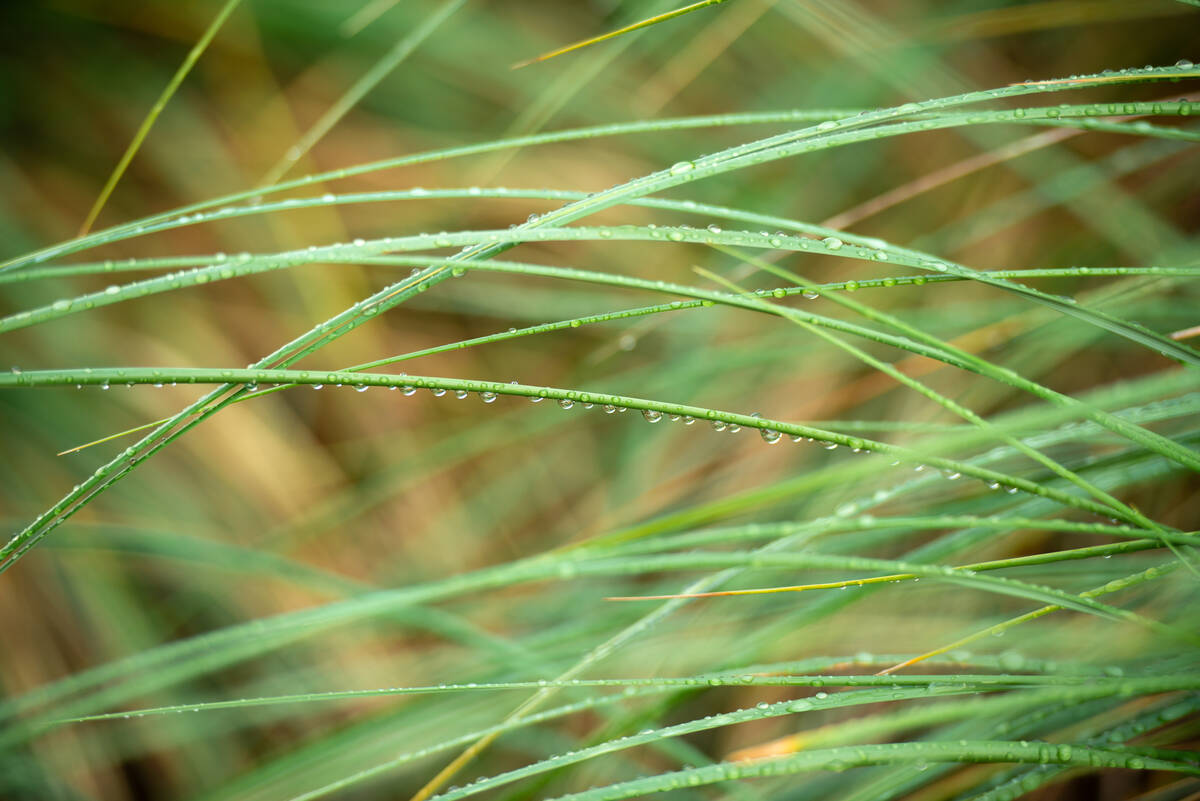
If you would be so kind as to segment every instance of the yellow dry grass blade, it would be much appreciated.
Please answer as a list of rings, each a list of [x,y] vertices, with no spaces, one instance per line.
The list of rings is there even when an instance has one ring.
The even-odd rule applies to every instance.
[[[593,44],[608,40],[627,33],[663,22],[706,7],[721,4],[727,0],[701,0],[687,6],[654,16],[601,35],[576,42],[525,61],[512,65],[514,70],[580,49]]]

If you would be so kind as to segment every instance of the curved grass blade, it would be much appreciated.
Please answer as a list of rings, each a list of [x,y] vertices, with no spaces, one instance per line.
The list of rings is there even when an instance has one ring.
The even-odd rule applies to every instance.
[[[831,748],[804,752],[784,757],[745,763],[727,763],[660,774],[560,796],[554,801],[612,801],[666,791],[755,778],[792,775],[817,771],[842,771],[855,767],[925,763],[998,763],[1053,764],[1081,767],[1099,767],[1138,770],[1162,770],[1200,776],[1200,767],[1184,761],[1186,752],[1169,759],[1142,756],[1138,753],[1112,747],[1060,747],[1046,743],[985,741],[902,743]]]
[[[520,137],[481,144],[427,152],[311,176],[261,189],[258,194],[248,192],[181,208],[44,249],[0,265],[0,273],[100,245],[181,226],[282,209],[298,209],[310,204],[338,202],[336,196],[326,195],[319,199],[293,199],[262,205],[260,195],[391,168],[513,148],[644,131],[663,131],[723,125],[822,120],[822,126],[833,122],[834,128],[817,129],[820,135],[806,152],[894,135],[970,125],[1005,123],[1076,127],[1091,130],[1188,141],[1200,140],[1200,131],[1097,119],[1095,115],[1123,111],[1142,114],[1191,114],[1200,109],[1200,104],[1189,100],[1163,103],[1089,104],[993,111],[977,114],[959,113],[949,114],[909,113],[896,115],[899,119],[911,118],[910,122],[874,126],[863,132],[845,121],[861,119],[862,113],[837,119],[838,110],[750,113],[610,125]],[[224,205],[211,213],[205,209],[242,200],[253,201],[247,206]],[[411,189],[414,198],[427,190]],[[854,129],[840,134],[835,129],[847,127]],[[473,195],[480,196],[485,190],[474,188]]]
[[[729,426],[772,432],[834,444],[862,452],[880,454],[903,461],[972,476],[997,486],[1004,486],[1108,517],[1116,510],[1079,496],[1067,494],[1037,482],[984,468],[972,464],[863,437],[851,436],[799,424],[708,408],[614,394],[542,386],[413,375],[393,375],[344,371],[304,371],[280,369],[120,368],[86,368],[82,370],[53,370],[0,374],[0,386],[109,386],[114,383],[155,384],[170,382],[185,384],[219,383],[243,393],[264,383],[290,384],[436,388],[453,392],[478,393],[486,402],[500,395],[550,399],[586,405],[638,410],[654,422],[665,416],[689,417]],[[29,549],[29,535],[19,534],[0,551],[0,557]],[[211,402],[203,399],[195,405],[198,411],[208,414],[215,410]],[[98,480],[109,476],[103,467],[92,478]],[[12,564],[11,560],[0,564],[0,571]],[[232,402],[232,398],[220,400],[222,405]]]
[[[46,261],[52,258],[110,241],[113,236],[142,233],[150,226],[176,217],[309,185],[437,159],[638,130],[668,130],[674,125],[691,128],[697,122],[687,119],[665,123],[630,123],[527,136],[388,159],[311,175],[278,184],[270,188],[247,191],[193,204],[94,234],[44,248],[0,265],[0,272]],[[917,117],[959,106],[1030,94],[1071,90],[1109,83],[1130,83],[1200,77],[1200,68],[1178,66],[1122,70],[1118,73],[1086,76],[1082,78],[1015,85],[1000,89],[971,92],[916,104],[911,102],[898,107],[856,114],[837,123],[834,128],[855,129],[886,121]],[[776,136],[728,149],[712,156],[722,161],[801,137],[810,138],[817,133],[830,133],[831,128],[818,132],[808,130]],[[630,182],[616,187],[595,198],[595,203],[611,203],[615,193],[640,196],[647,193],[629,191],[638,188]],[[1131,105],[1109,104],[1111,114],[1118,115]],[[685,183],[698,177],[694,174],[669,184]],[[639,183],[663,176],[657,174],[640,179]],[[732,115],[720,115],[709,120],[718,120]],[[1098,119],[1088,125],[1104,125]],[[797,112],[803,117],[810,112]]]

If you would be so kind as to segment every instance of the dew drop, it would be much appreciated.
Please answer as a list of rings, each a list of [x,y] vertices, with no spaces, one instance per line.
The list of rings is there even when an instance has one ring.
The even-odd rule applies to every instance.
[[[662,413],[656,410],[650,409],[642,410],[642,414],[645,420],[650,423],[656,423],[661,421],[663,417]]]
[[[455,397],[460,400],[466,399],[470,393],[468,391],[459,389],[461,390],[455,390]]]
[[[782,438],[782,434],[779,432],[771,429],[761,428],[759,430],[760,437],[768,444],[777,444]],[[762,417],[761,413],[755,412],[750,416],[758,418]]]
[[[494,402],[497,398],[496,393],[489,391],[480,392],[480,396],[481,400],[485,403],[490,403]]]
[[[574,401],[568,398],[563,398],[558,401],[558,405],[563,409],[568,410],[574,407]]]
[[[835,251],[841,249],[845,243],[842,240],[836,237],[827,237],[821,240],[826,249]]]
[[[670,175],[681,175],[691,171],[695,168],[695,163],[688,161],[681,161],[672,165],[669,169]]]

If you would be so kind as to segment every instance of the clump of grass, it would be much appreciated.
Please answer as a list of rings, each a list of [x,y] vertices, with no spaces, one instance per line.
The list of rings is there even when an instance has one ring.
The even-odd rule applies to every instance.
[[[392,796],[617,799],[670,791],[682,796],[1001,799],[1070,789],[1091,773],[1114,788],[1195,789],[1199,638],[1188,622],[1196,608],[1197,352],[1190,343],[1198,273],[1193,232],[1174,210],[1188,199],[1199,137],[1191,62],[1090,72],[1044,63],[1035,81],[997,74],[958,91],[938,49],[1014,24],[1002,11],[943,19],[891,51],[885,23],[853,5],[821,17],[803,4],[726,4],[698,15],[627,2],[604,27],[630,33],[513,73],[461,62],[504,19],[456,0],[421,10],[369,6],[347,21],[302,5],[291,25],[333,42],[323,70],[297,77],[287,95],[311,120],[262,111],[289,149],[240,164],[245,189],[200,191],[164,213],[110,190],[131,221],[13,254],[0,268],[6,303],[0,329],[20,366],[0,375],[11,539],[0,550],[0,597],[17,633],[1,668],[0,786],[9,797],[295,798]],[[826,44],[826,52],[921,95],[831,83],[789,103],[792,39],[755,20],[767,14]],[[390,80],[409,70],[446,83],[390,91],[444,101],[434,124],[391,121],[415,146],[346,158],[338,143],[370,143]],[[507,127],[467,134],[460,69],[526,103]],[[228,2],[196,35],[219,54],[218,28],[294,37]],[[202,125],[193,145],[156,164],[163,182],[218,139]],[[614,123],[690,84],[677,115]],[[729,68],[740,57],[762,90],[748,103]],[[179,70],[175,104],[214,111],[221,99],[188,95]],[[179,133],[169,106],[140,153]],[[1133,14],[1137,25],[1170,24],[1176,8]],[[1055,36],[1056,17],[1032,15],[1033,36]],[[879,63],[865,64],[846,37],[874,45]],[[498,49],[495,64],[516,62],[524,39]],[[654,89],[643,97],[620,79],[642,76]],[[563,108],[573,123],[539,130]]]

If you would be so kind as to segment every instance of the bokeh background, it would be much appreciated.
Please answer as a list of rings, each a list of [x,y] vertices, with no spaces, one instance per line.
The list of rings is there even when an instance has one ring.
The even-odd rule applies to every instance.
[[[852,456],[796,446],[766,449],[757,438],[521,402],[299,388],[225,410],[90,505],[0,579],[0,691],[11,698],[88,669],[226,626],[495,565],[794,477]],[[1197,9],[1172,0],[991,3],[738,0],[519,71],[512,63],[678,4],[661,0],[467,0],[291,167],[287,177],[416,152],[550,130],[649,118],[795,108],[859,110],[1028,80],[1196,58]],[[1195,262],[1200,151],[1181,142],[987,127],[890,139],[755,168],[691,185],[674,195],[829,224],[940,254],[979,269]],[[139,123],[219,8],[216,1],[9,3],[0,14],[0,259],[73,237]],[[162,114],[98,220],[99,228],[258,185],[350,87],[444,4],[431,0],[245,0],[225,24]],[[365,701],[57,728],[3,758],[8,798],[285,798],[377,761],[398,748],[497,719],[517,701]],[[926,402],[777,320],[721,309],[601,325],[420,359],[413,373],[598,389],[800,420],[949,422]],[[553,676],[639,610],[598,608],[602,596],[638,588],[629,581],[591,579],[576,584],[524,586],[452,599],[424,615],[374,617],[165,687],[153,678],[119,708],[317,690]],[[397,277],[395,268],[316,264],[119,304],[4,335],[2,364],[31,368],[124,365],[244,366]],[[712,666],[714,643],[754,640],[752,661],[934,648],[969,620],[999,619],[1020,603],[961,593],[950,604],[916,588],[870,599],[795,634],[754,641],[756,622],[777,623],[792,601],[771,599],[699,606],[605,664],[605,675],[671,675]],[[170,414],[198,395],[193,387],[0,392],[0,518],[15,531],[125,445],[121,439],[62,457],[58,452]],[[1062,392],[1075,393],[1169,368],[1168,360],[975,285],[867,297]],[[332,368],[531,324],[654,302],[633,292],[526,277],[478,274],[444,284],[323,350],[306,364]],[[754,125],[643,134],[513,150],[374,173],[300,192],[483,186],[595,190],[778,129]],[[506,227],[556,203],[471,198],[363,204],[264,215],[141,237],[87,254],[89,260],[278,250],[425,231]],[[512,257],[688,283],[701,282],[691,268],[729,270],[729,258],[701,248],[608,243],[528,243]],[[1195,326],[1200,293],[1186,282],[1128,285],[1078,277],[1039,286],[1115,302],[1117,311],[1161,332]],[[1168,525],[1196,528],[1198,482],[1183,475],[1157,475],[1125,484],[1122,497]],[[472,773],[492,772],[573,746],[603,722],[586,719],[504,740]],[[855,492],[835,485],[762,503],[730,520],[789,520],[827,514]],[[111,284],[108,276],[0,284],[0,312],[8,313]],[[909,364],[933,385],[984,412],[1002,413],[1026,402],[1008,389]],[[1163,779],[1116,772],[1045,790],[1035,798],[1131,798]],[[1101,623],[1075,620],[1031,633],[1024,647],[1047,656],[1067,638],[1082,659],[1106,639]],[[337,797],[398,799],[417,788],[441,763],[429,759]],[[786,723],[723,730],[692,746],[714,757],[785,733]],[[793,254],[787,266],[823,282],[870,275],[863,263]],[[1061,542],[1046,532],[1017,532],[972,554],[1033,553]],[[1174,98],[1195,88],[1159,84],[1088,91],[1087,100]],[[666,211],[621,207],[596,221],[647,224],[686,221]],[[599,768],[526,792],[547,798],[610,776]],[[646,772],[686,758],[669,750],[630,757]],[[752,699],[722,690],[694,704],[735,707]],[[1134,637],[1101,645],[1129,656],[1140,646]],[[770,285],[744,270],[730,274],[751,286]],[[904,443],[919,430],[873,433]],[[899,551],[864,539],[877,556]]]

